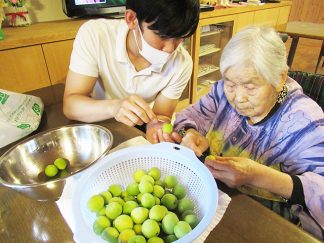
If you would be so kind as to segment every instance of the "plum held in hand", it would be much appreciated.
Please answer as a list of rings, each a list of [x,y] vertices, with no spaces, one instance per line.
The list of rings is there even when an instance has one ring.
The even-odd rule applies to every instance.
[[[164,123],[162,127],[163,134],[164,133],[171,134],[173,130],[173,125],[170,123]]]

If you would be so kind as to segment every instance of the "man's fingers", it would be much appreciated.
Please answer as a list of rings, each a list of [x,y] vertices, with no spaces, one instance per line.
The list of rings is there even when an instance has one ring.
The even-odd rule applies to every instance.
[[[130,110],[124,107],[122,107],[116,119],[121,122],[124,123],[129,126],[139,125],[143,125],[144,122],[135,114]]]
[[[147,104],[145,100],[138,96],[132,96],[131,99],[140,109],[136,109],[136,111],[134,111],[137,115],[143,119],[145,119],[146,120],[142,120],[147,123],[148,122],[151,120],[156,119],[156,115],[155,114],[148,104]]]
[[[129,111],[130,111],[136,116],[139,121],[140,119],[143,123],[147,123],[151,120],[150,119],[146,113],[145,110],[144,110],[139,106],[135,104],[131,104],[129,107]]]
[[[124,111],[123,115],[129,119],[133,124],[133,126],[136,125],[143,125],[144,121],[139,117],[135,114],[134,114],[132,110],[124,110]]]
[[[131,127],[135,125],[128,117],[124,116],[119,120],[119,121],[127,125],[127,126],[131,126]]]

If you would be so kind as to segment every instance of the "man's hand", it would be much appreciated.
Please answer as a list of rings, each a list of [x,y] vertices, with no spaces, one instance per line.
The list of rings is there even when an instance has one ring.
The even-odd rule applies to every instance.
[[[186,134],[182,139],[181,145],[183,145],[193,150],[198,157],[200,157],[201,156],[203,152],[207,150],[209,146],[208,144],[208,140],[196,130],[191,128],[187,130]]]
[[[248,158],[240,157],[225,157],[215,156],[215,159],[207,159],[210,157],[206,157],[205,164],[211,172],[213,176],[223,182],[230,187],[237,187],[242,185],[251,184],[253,177],[254,173],[260,165],[260,164]]]
[[[157,117],[156,116],[144,99],[136,95],[132,95],[128,97],[122,100],[121,99],[118,106],[117,104],[116,110],[114,116],[116,120],[125,124],[129,126],[141,125],[155,119]]]

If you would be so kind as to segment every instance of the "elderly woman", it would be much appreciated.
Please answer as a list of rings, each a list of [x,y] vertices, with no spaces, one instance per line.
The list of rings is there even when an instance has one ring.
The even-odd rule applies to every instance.
[[[235,187],[265,203],[294,222],[300,221],[304,229],[311,232],[319,238],[323,238],[324,219],[324,117],[322,109],[312,100],[304,94],[298,83],[287,76],[286,53],[285,46],[278,35],[272,28],[251,26],[236,34],[229,42],[223,51],[220,63],[220,68],[223,79],[216,83],[208,94],[200,99],[197,103],[178,114],[175,123],[175,131],[184,135],[181,144],[191,148],[198,156],[208,149],[212,156],[208,156],[205,163],[215,178],[231,187]],[[171,141],[170,137],[160,133],[160,141]],[[180,142],[177,134],[173,133],[171,139]]]

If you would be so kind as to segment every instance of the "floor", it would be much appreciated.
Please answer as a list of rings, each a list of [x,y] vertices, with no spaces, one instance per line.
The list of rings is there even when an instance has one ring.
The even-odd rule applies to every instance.
[[[320,51],[322,43],[322,40],[315,40],[303,38],[300,38],[294,58],[293,63],[291,68],[292,70],[305,71],[314,73],[316,65]],[[322,57],[322,61],[320,63],[317,73],[323,74],[324,76],[324,67],[322,67],[323,61],[324,61],[324,57]],[[286,43],[287,52],[288,54],[289,50],[291,43],[291,38],[289,38]]]

